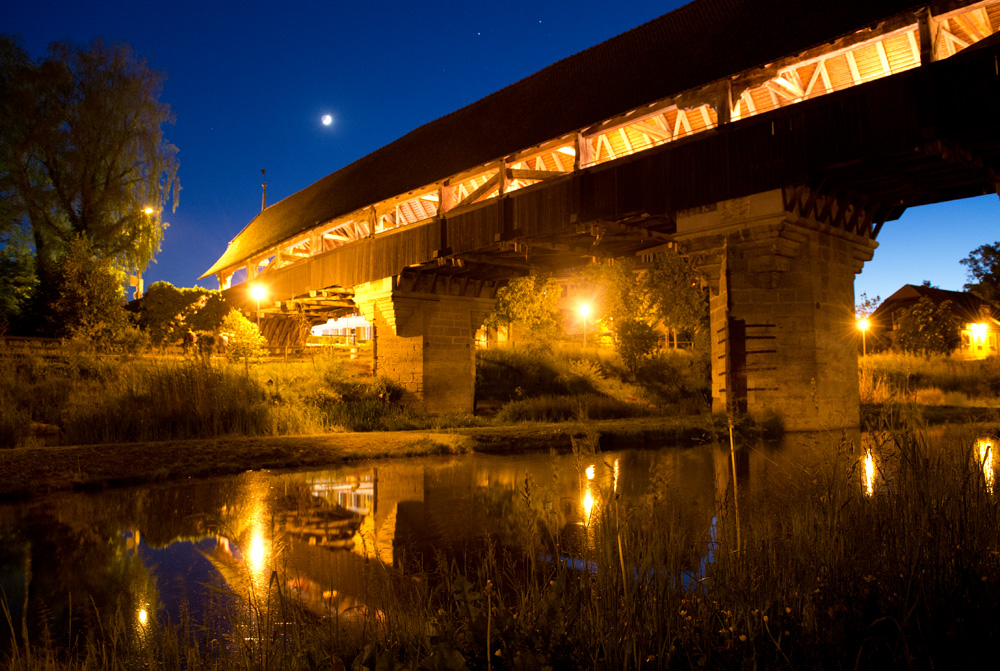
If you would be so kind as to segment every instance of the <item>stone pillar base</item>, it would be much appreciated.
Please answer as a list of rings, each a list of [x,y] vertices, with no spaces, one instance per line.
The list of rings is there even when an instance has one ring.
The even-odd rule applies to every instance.
[[[406,290],[400,287],[399,277],[368,283],[355,287],[355,302],[365,318],[375,326],[375,372],[402,385],[405,391],[403,402],[433,414],[455,412],[472,413],[474,405],[475,367],[475,333],[494,305],[492,288],[483,296],[482,285],[449,283],[430,291]]]
[[[758,418],[773,412],[782,419],[787,430],[824,430],[858,427],[860,406],[858,389],[856,333],[854,315],[854,278],[877,246],[869,235],[845,230],[796,212],[780,190],[729,201],[678,216],[678,237],[684,241],[694,264],[704,274],[710,288],[713,377],[713,411],[747,412]],[[838,207],[826,208],[836,214]]]

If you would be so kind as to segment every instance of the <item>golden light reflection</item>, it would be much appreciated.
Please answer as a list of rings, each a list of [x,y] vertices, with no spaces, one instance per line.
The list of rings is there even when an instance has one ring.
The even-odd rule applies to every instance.
[[[584,493],[581,502],[584,513],[585,514],[586,522],[589,525],[593,509],[595,505],[595,501],[588,482]]]
[[[249,557],[252,569],[257,573],[263,568],[266,557],[266,552],[263,539],[259,531],[255,531],[254,537],[251,542]]]
[[[141,608],[138,613],[138,618],[140,625],[146,625],[148,618],[148,614],[145,608]]]
[[[613,491],[617,493],[617,487],[619,478],[620,468],[619,463],[619,459],[616,458],[613,465]]]
[[[993,459],[993,448],[991,439],[978,439],[976,447],[976,458],[982,470],[986,486],[988,493],[992,495],[994,490],[995,473]]]
[[[588,466],[586,470],[586,475],[588,480],[593,480],[595,477],[595,465],[591,464],[593,465]]]
[[[863,483],[865,490],[865,494],[869,497],[874,496],[875,474],[874,460],[870,451],[866,451],[864,458]]]

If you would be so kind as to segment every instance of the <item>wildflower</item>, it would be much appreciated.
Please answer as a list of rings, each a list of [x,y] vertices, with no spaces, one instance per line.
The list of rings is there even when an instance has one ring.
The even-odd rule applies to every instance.
[[[741,642],[745,642],[747,638],[746,635],[741,634],[739,637],[739,639]]]
[[[791,612],[791,608],[786,606],[785,610],[786,614],[790,614]]]
[[[763,618],[764,623],[766,623],[769,621],[769,617],[766,615],[764,615]]]

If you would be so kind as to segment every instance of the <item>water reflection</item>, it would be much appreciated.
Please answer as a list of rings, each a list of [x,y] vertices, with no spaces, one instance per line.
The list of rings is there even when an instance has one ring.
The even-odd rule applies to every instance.
[[[873,457],[870,450],[866,450],[863,458],[862,481],[863,486],[866,496],[871,497],[874,495],[875,487],[875,475],[876,471]]]
[[[227,594],[295,594],[305,607],[320,615],[353,613],[365,603],[366,566],[373,560],[393,565],[401,558],[431,564],[439,553],[455,556],[477,546],[485,535],[500,544],[515,546],[541,524],[557,539],[559,559],[587,571],[596,567],[587,555],[594,545],[595,521],[612,500],[670,517],[671,530],[685,547],[681,582],[689,587],[703,579],[726,532],[735,474],[740,494],[769,490],[775,496],[789,495],[788,479],[799,478],[813,457],[830,453],[830,437],[794,438],[780,450],[765,448],[735,452],[712,447],[602,453],[589,464],[572,455],[464,456],[390,461],[320,471],[282,474],[256,472],[214,480],[54,497],[26,505],[0,507],[0,576],[16,623],[22,615],[19,604],[28,602],[29,615],[67,603],[86,604],[90,594],[100,594],[101,612],[112,612],[120,600],[141,630],[156,622],[179,622],[184,613],[200,631],[219,631],[229,626],[218,614],[238,602]],[[77,631],[84,609],[58,614]],[[36,616],[28,628],[43,625]]]
[[[983,474],[985,485],[988,493],[992,495],[994,490],[995,473],[993,451],[993,440],[990,438],[982,438],[977,440],[975,452],[978,464]]]

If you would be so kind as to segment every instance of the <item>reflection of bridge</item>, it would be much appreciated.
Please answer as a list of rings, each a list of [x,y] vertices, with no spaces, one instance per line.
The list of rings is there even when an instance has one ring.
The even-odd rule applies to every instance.
[[[496,287],[511,276],[544,269],[559,272],[591,261],[652,252],[662,244],[676,244],[687,254],[711,291],[715,406],[779,411],[789,428],[830,428],[857,424],[856,356],[850,342],[854,276],[871,257],[883,222],[897,218],[906,207],[996,192],[1000,162],[998,43],[1000,0],[915,3],[911,0],[697,1],[557,64],[419,129],[266,209],[241,232],[211,270],[228,289],[235,275],[266,284],[275,301],[265,309],[272,334],[281,315],[315,319],[356,308],[376,325],[379,372],[398,379],[428,410],[470,410],[474,377],[473,334],[488,310]],[[236,301],[246,292],[230,289]]]

